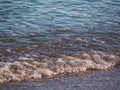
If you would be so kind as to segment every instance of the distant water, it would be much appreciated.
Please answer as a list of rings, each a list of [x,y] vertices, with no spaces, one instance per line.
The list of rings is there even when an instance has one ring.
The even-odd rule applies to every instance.
[[[0,0],[0,83],[11,81],[18,81],[26,79],[34,79],[44,77],[49,77],[60,74],[66,74],[77,73],[89,70],[93,70],[106,69],[110,68],[116,65],[120,60],[120,0]]]

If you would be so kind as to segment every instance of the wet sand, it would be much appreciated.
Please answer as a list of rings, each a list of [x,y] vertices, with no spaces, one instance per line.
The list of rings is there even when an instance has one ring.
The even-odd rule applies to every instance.
[[[37,80],[38,81],[29,81],[15,82],[11,82],[0,85],[0,90],[119,90],[120,88],[120,66],[111,70],[95,71],[91,71],[86,73],[74,75],[65,75],[57,77]]]

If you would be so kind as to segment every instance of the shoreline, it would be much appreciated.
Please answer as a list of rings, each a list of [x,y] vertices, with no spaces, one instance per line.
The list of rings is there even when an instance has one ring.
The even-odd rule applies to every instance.
[[[110,70],[96,71],[91,71],[86,73],[73,75],[66,75],[50,78],[44,78],[39,80],[31,81],[33,80],[18,82],[13,82],[5,83],[0,85],[0,90],[119,90],[120,86],[119,87],[120,80],[120,76],[119,78],[120,72],[120,66],[119,66],[115,68]]]

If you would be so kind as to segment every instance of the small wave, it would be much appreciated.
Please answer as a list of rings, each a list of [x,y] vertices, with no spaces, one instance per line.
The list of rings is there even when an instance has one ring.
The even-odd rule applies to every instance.
[[[34,55],[31,57],[20,57],[16,60],[15,61],[7,62],[2,61],[0,64],[0,83],[2,83],[12,81],[17,81],[33,79],[39,79],[43,77],[52,77],[56,75],[65,74],[72,74],[76,73],[85,72],[88,70],[100,70],[109,69],[116,65],[119,60],[119,56],[116,56],[112,54],[108,54],[104,52],[94,51],[93,53],[93,51],[89,53],[78,54],[70,56],[67,56],[63,55],[56,58],[54,57],[42,56],[42,58],[40,59],[34,59],[38,57],[35,55]]]

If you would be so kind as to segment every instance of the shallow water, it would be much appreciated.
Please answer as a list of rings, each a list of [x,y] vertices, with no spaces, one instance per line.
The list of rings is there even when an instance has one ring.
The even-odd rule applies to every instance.
[[[18,81],[26,79],[31,79],[40,78],[45,76],[50,77],[55,75],[71,73],[77,73],[89,70],[100,69],[107,69],[111,68],[117,64],[120,60],[120,7],[120,0],[65,0],[67,1],[61,0],[21,0],[22,1],[14,0],[0,0],[0,63],[0,83],[7,82],[13,80],[18,80]]]

